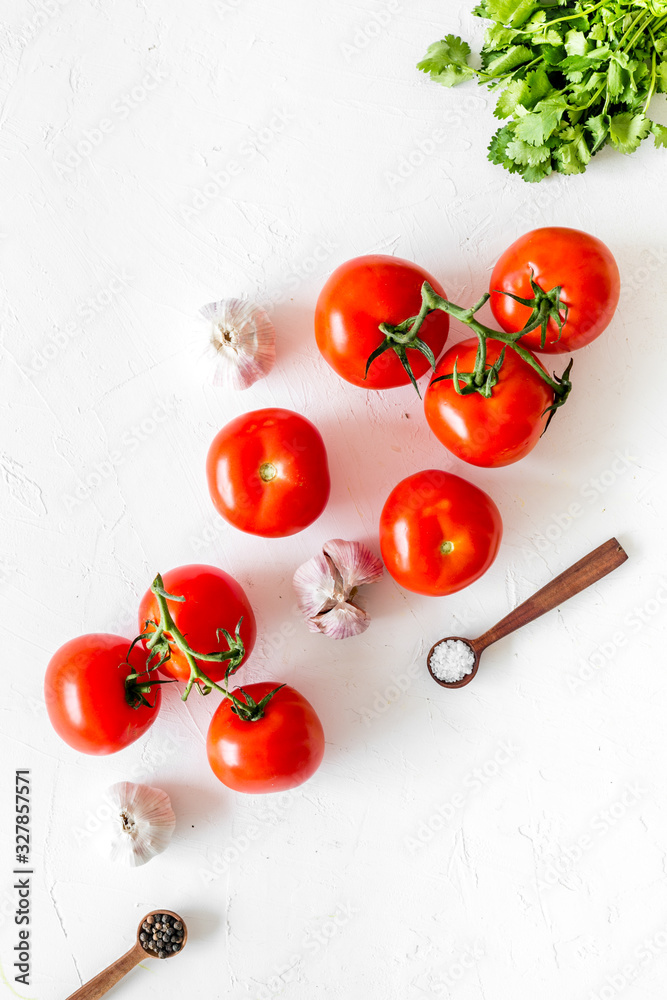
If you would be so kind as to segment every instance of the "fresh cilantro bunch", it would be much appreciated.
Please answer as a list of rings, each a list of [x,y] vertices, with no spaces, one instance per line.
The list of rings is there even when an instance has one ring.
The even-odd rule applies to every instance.
[[[494,115],[508,122],[495,133],[489,148],[489,160],[534,183],[556,171],[565,174],[583,173],[594,154],[609,142],[622,153],[632,153],[651,132],[657,146],[667,146],[667,129],[647,117],[647,110],[654,93],[667,93],[667,0],[482,0],[472,13],[495,22],[487,29],[479,70],[470,65],[471,48],[462,38],[451,35],[432,45],[418,68],[430,74],[432,79],[448,87],[476,77],[479,83],[501,90]]]

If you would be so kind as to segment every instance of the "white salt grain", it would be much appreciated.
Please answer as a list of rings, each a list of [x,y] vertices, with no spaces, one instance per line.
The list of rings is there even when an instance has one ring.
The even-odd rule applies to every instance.
[[[475,661],[475,656],[471,647],[465,641],[448,639],[438,644],[432,652],[429,663],[431,671],[436,678],[447,683],[457,683],[472,672]]]

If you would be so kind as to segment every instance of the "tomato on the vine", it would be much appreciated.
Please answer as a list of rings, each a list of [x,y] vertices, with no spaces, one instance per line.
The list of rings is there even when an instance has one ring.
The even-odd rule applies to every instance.
[[[496,557],[502,536],[502,521],[497,506],[488,494],[462,478],[440,470],[427,470],[409,476],[396,486],[385,503],[380,520],[380,541],[382,557],[389,572],[399,584],[407,589],[424,595],[441,596],[452,594],[470,585],[486,572]]]
[[[131,641],[113,634],[93,633],[74,638],[58,649],[47,666],[44,685],[46,708],[53,728],[68,745],[80,752],[93,755],[104,755],[114,753],[130,745],[144,734],[154,722],[160,709],[161,691],[159,686],[153,686],[159,679],[156,671],[147,672],[147,653],[137,645],[128,653]]]
[[[268,408],[250,412],[233,419],[214,438],[207,456],[207,475],[210,494],[216,509],[229,523],[246,532],[267,537],[282,537],[299,532],[315,521],[325,509],[330,493],[330,480],[325,445],[317,428],[303,416],[286,409]]]
[[[224,700],[213,715],[207,737],[207,752],[210,765],[217,778],[230,789],[253,794],[284,791],[300,785],[313,775],[322,761],[325,743],[321,722],[311,704],[295,688],[284,685],[270,698],[261,717],[251,721],[239,717],[229,700]],[[248,696],[258,703],[277,687],[270,682],[260,682],[236,689],[233,695],[247,701]]]
[[[542,306],[544,320],[549,315],[544,345],[540,325],[520,339],[520,344],[545,353],[568,353],[589,344],[607,328],[615,312],[620,297],[620,279],[618,267],[610,250],[598,238],[578,230],[562,227],[545,227],[533,231],[521,237],[505,251],[495,266],[490,280],[491,308],[497,321],[505,332],[514,333],[524,328],[530,319],[534,309]],[[512,295],[532,301],[536,297],[536,303],[529,305],[516,301]],[[547,302],[548,294],[559,288],[561,293]],[[562,335],[555,317],[559,311],[562,321]],[[539,288],[537,296],[531,280]],[[555,304],[559,298],[562,308]]]
[[[554,392],[539,374],[516,352],[506,349],[503,363],[498,373],[498,380],[488,398],[476,391],[468,394],[456,393],[453,378],[443,378],[453,374],[455,364],[459,373],[474,371],[479,340],[475,337],[450,348],[440,361],[425,395],[425,414],[432,431],[445,447],[459,458],[473,465],[487,467],[502,467],[521,459],[535,446],[544,430],[549,416],[547,412],[554,402]],[[488,339],[486,346],[486,360],[489,367],[497,362],[505,345]]]
[[[225,629],[233,638],[240,620],[239,635],[246,651],[239,664],[245,661],[252,651],[256,637],[256,621],[252,607],[243,589],[235,579],[218,567],[193,563],[170,570],[162,578],[165,591],[181,601],[167,599],[167,606],[175,624],[185,637],[191,649],[202,654],[228,650],[228,642],[219,630]],[[162,673],[184,683],[190,679],[191,671],[185,655],[177,644],[169,642],[170,656],[159,666]],[[160,610],[156,595],[149,589],[142,598],[139,610],[139,633],[156,631],[154,625],[145,626],[148,621],[160,625]],[[209,678],[217,682],[225,676],[226,662],[197,661]]]
[[[421,289],[426,280],[439,295],[446,295],[439,283],[421,267],[404,259],[380,254],[371,254],[350,260],[336,269],[328,279],[319,296],[315,314],[315,331],[318,347],[328,364],[345,380],[357,386],[370,389],[385,389],[409,384],[412,380],[400,358],[402,353],[417,380],[429,369],[429,361],[419,344],[424,344],[436,360],[443,348],[449,331],[449,317],[443,313],[434,313],[426,318],[419,331],[419,338],[405,343],[398,340],[371,362],[366,376],[368,359],[385,343],[385,335],[380,329],[380,324],[398,325],[419,314],[422,303]]]

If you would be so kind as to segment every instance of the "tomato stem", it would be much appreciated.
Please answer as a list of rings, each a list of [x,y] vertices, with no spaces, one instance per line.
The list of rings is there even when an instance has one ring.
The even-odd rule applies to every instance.
[[[225,629],[217,629],[217,637],[224,636],[229,649],[208,653],[201,653],[192,649],[174,620],[168,605],[168,600],[184,602],[186,598],[170,594],[165,590],[162,576],[158,573],[150,587],[159,607],[159,621],[146,621],[146,631],[134,641],[133,645],[142,639],[150,655],[149,660],[157,658],[156,670],[170,659],[173,646],[177,647],[183,655],[191,672],[181,699],[187,701],[194,685],[201,695],[207,695],[216,690],[231,702],[232,711],[245,721],[256,721],[263,717],[266,706],[271,698],[284,684],[278,687],[257,704],[241,687],[243,698],[229,690],[229,678],[238,670],[245,655],[245,646],[240,636],[241,618],[237,624],[234,637]],[[211,662],[226,662],[224,685],[213,681],[202,669],[198,661]]]
[[[468,326],[476,335],[479,342],[475,365],[473,373],[459,373],[455,362],[453,374],[434,378],[433,383],[446,379],[453,379],[454,387],[459,394],[478,392],[486,398],[490,397],[497,383],[507,347],[518,354],[554,392],[554,403],[545,411],[550,413],[545,429],[546,430],[557,409],[565,403],[573,386],[569,378],[573,363],[571,359],[563,375],[550,377],[531,352],[517,342],[520,338],[538,327],[542,327],[542,347],[546,336],[547,325],[555,310],[560,332],[567,315],[567,307],[560,300],[561,287],[557,287],[546,293],[535,283],[531,274],[531,285],[536,297],[531,300],[510,296],[525,305],[533,305],[533,312],[525,327],[516,333],[509,334],[489,328],[477,320],[475,314],[489,301],[490,293],[485,293],[472,308],[465,309],[437,294],[426,281],[422,287],[422,308],[414,323],[419,322],[432,311],[441,310]],[[493,366],[487,366],[487,342],[490,338],[504,345],[500,356]]]
[[[385,339],[377,349],[368,357],[364,378],[366,378],[372,363],[387,350],[393,350],[399,359],[419,397],[421,396],[410,362],[407,356],[407,349],[417,350],[426,357],[430,367],[435,371],[436,365],[436,358],[430,346],[417,335],[426,317],[432,311],[423,300],[419,315],[408,319],[396,326],[386,323],[380,323],[379,328]]]

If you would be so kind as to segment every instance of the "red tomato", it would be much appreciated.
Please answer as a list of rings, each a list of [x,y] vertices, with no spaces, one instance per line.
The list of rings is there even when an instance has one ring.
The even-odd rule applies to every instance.
[[[369,357],[383,342],[384,336],[379,329],[380,322],[396,325],[419,313],[422,304],[421,287],[426,280],[440,296],[445,297],[444,291],[438,282],[422,268],[408,261],[392,256],[373,254],[349,260],[333,272],[320,293],[315,312],[315,333],[318,346],[326,361],[342,378],[355,385],[370,389],[385,389],[409,384],[410,380],[395,352],[390,349],[372,362],[366,380],[364,376]],[[449,331],[449,316],[438,310],[425,319],[418,336],[431,348],[437,359],[443,348]],[[429,368],[428,360],[418,350],[410,349],[408,356],[414,375],[418,380]]]
[[[134,671],[141,673],[146,670],[147,653],[136,645],[126,659],[131,641],[118,635],[97,633],[80,636],[65,643],[51,658],[45,674],[45,698],[47,711],[53,728],[68,745],[83,753],[98,755],[112,754],[133,743],[147,731],[156,719],[161,703],[161,691],[159,686],[152,688],[146,697],[153,707],[142,705],[132,708],[127,695],[125,680]],[[158,680],[158,674],[154,671],[141,680]]]
[[[448,450],[461,459],[476,466],[499,467],[513,463],[528,454],[537,443],[549,418],[545,411],[554,401],[554,392],[517,352],[507,348],[499,379],[489,399],[476,392],[462,396],[456,392],[452,380],[432,381],[425,395],[425,412],[428,423],[435,435]],[[450,348],[439,363],[433,378],[452,373],[455,361],[459,372],[469,373],[474,370],[478,341],[475,337]],[[494,364],[504,345],[490,339],[487,343],[487,364]]]
[[[179,567],[168,572],[162,577],[166,593],[186,598],[183,602],[167,601],[167,605],[177,628],[182,632],[191,648],[200,654],[227,650],[228,646],[224,636],[217,637],[217,629],[225,628],[233,637],[238,623],[242,617],[240,636],[245,646],[244,663],[252,651],[256,638],[256,622],[253,610],[243,589],[229,574],[214,566],[194,564]],[[174,643],[170,643],[172,657],[160,667],[162,673],[184,682],[190,679],[190,668],[183,653]],[[159,608],[155,595],[149,589],[142,598],[139,611],[139,629],[143,634],[146,621],[160,622]],[[198,661],[200,667],[210,679],[217,682],[225,676],[225,662]],[[148,631],[156,631],[149,626]]]
[[[321,436],[315,426],[303,416],[285,409],[269,408],[251,412],[235,418],[222,429],[213,440],[207,457],[207,475],[210,494],[217,511],[234,526],[246,532],[267,537],[281,537],[297,533],[315,521],[325,509],[330,493],[330,482],[326,450]]]
[[[513,243],[496,264],[490,281],[491,307],[497,321],[505,332],[517,332],[525,326],[532,310],[501,293],[506,291],[527,299],[533,297],[530,282],[532,269],[534,280],[545,293],[562,285],[561,300],[570,308],[560,339],[557,323],[549,321],[545,346],[541,348],[541,331],[539,327],[521,339],[521,343],[532,349],[549,353],[568,353],[589,344],[605,330],[614,315],[620,296],[620,277],[616,261],[608,248],[597,238],[581,231],[562,227],[547,227],[530,232]]]
[[[400,585],[414,592],[431,596],[442,596],[452,594],[470,585],[485,573],[496,557],[502,536],[501,516],[494,502],[485,492],[458,476],[438,470],[427,470],[407,477],[395,487],[384,505],[380,520],[380,541],[382,557],[389,572]]]
[[[229,788],[251,794],[284,791],[300,785],[313,775],[322,761],[325,743],[321,722],[310,703],[292,687],[284,686],[268,702],[263,717],[255,721],[245,721],[232,711],[231,702],[225,698],[212,717],[207,739],[207,752],[210,765],[218,779]],[[262,682],[249,685],[244,688],[257,703],[277,686],[271,682]],[[244,694],[237,688],[233,693],[240,698]]]

